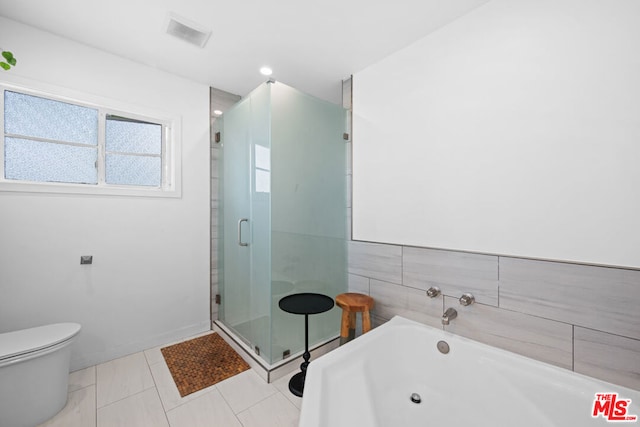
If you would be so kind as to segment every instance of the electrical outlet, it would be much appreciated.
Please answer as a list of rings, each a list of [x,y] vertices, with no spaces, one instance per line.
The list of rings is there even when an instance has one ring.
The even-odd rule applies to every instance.
[[[94,258],[90,255],[84,255],[86,256],[81,256],[81,260],[80,263],[81,265],[88,264],[92,264],[92,259]]]

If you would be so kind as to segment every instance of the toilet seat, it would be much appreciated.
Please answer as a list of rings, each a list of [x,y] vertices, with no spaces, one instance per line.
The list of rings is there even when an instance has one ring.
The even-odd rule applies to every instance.
[[[81,328],[81,325],[74,323],[58,323],[0,334],[0,363],[9,359],[48,348],[54,346],[70,339],[77,335]]]

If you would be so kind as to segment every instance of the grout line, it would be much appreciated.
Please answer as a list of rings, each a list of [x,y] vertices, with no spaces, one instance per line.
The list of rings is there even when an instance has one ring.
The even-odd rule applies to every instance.
[[[157,387],[154,387],[155,391],[156,389],[156,394],[161,404],[162,409],[168,426],[170,426],[170,422],[168,418],[168,412],[165,407],[161,397],[159,393],[159,391]]]
[[[239,423],[244,426],[244,425],[238,417],[236,413],[231,406],[229,402],[223,393],[216,387],[217,390],[224,402],[227,406],[228,408],[234,416]],[[252,369],[254,368],[249,368]]]
[[[501,289],[500,282],[500,262],[501,258],[499,255],[497,258],[497,307],[500,308],[500,287]]]
[[[245,409],[235,414],[239,421],[238,415],[239,415],[248,411],[266,400],[278,394],[282,395],[283,398],[299,412],[301,411],[294,404],[276,388],[274,393],[271,394],[258,401],[252,405]]]
[[[160,395],[157,382],[152,370],[149,361],[146,356],[146,354],[143,350],[143,354],[145,355],[145,359],[147,363],[147,367],[149,370],[151,374],[152,380],[154,384],[154,386],[162,407],[165,414],[165,418],[167,418],[167,423],[169,423],[168,417],[167,416],[167,412],[168,412],[164,402],[161,396]],[[159,364],[162,362],[158,362],[153,365]],[[163,363],[164,361],[164,356],[162,359]],[[166,361],[165,364],[166,366]]]
[[[572,326],[572,337],[571,341],[572,347],[572,358],[571,370],[575,372],[575,327],[577,326],[573,325]]]
[[[94,365],[94,369],[95,381],[94,386],[95,384],[94,402],[94,406],[95,410],[94,417],[95,424],[93,425],[97,426],[98,424],[98,416],[97,418],[98,410],[97,402],[98,390],[98,382],[97,369],[97,365]]]
[[[404,257],[404,252],[405,248],[404,246],[400,246],[400,284],[403,285],[404,285],[404,266],[405,262]]]
[[[156,389],[155,385],[154,387],[149,387],[134,393],[130,394],[119,399],[104,405],[96,409],[101,409],[106,408],[122,401],[129,398],[143,393],[149,391],[147,390]],[[96,400],[97,398],[97,392],[96,394]]]

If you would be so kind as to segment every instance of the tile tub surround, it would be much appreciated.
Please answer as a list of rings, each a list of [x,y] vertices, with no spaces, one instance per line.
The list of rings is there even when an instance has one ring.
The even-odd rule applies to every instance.
[[[446,308],[454,307],[459,315],[444,329],[463,336],[584,374],[635,389],[640,389],[640,309],[640,271],[635,270],[549,261],[545,261],[354,241],[349,242],[349,291],[369,294],[377,301],[373,311],[374,323],[385,322],[397,314],[433,326],[442,327],[440,317]],[[456,301],[466,291],[478,296],[476,303],[465,308]],[[443,294],[431,300],[424,290],[433,285],[439,286]]]

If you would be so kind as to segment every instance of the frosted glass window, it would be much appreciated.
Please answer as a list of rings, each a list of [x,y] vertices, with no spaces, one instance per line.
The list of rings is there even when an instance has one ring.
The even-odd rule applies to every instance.
[[[151,123],[129,119],[111,115],[108,115],[106,119],[106,150],[114,152],[148,154],[161,154],[162,146],[162,126],[159,124]]]
[[[106,161],[106,182],[110,184],[149,186],[159,187],[161,184],[161,157],[142,156],[113,154],[107,154]]]
[[[55,182],[75,184],[93,184],[99,193],[125,190],[121,186],[155,188],[173,192],[175,162],[171,155],[175,152],[170,144],[170,126],[164,121],[108,109],[100,106],[88,107],[75,103],[22,93],[0,84],[0,105],[2,133],[0,137],[0,154],[4,153],[4,162],[0,161],[0,190],[20,188],[22,180],[31,184],[41,182]],[[61,191],[60,186],[23,186],[28,191]]]
[[[162,125],[107,114],[105,127],[106,165],[106,183],[111,184],[152,186],[156,187],[161,185],[162,175],[162,163],[161,159],[162,149]]]
[[[91,145],[98,145],[98,110],[91,108],[24,94],[8,91],[4,91],[4,118],[5,133],[14,136],[22,136]]]
[[[98,178],[96,166],[97,156],[97,148],[52,143],[16,138],[6,137],[4,141],[5,167],[5,175],[6,179],[45,182],[58,182],[96,184]]]

